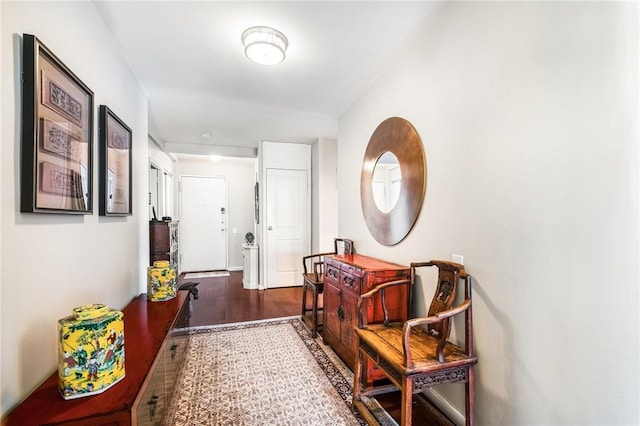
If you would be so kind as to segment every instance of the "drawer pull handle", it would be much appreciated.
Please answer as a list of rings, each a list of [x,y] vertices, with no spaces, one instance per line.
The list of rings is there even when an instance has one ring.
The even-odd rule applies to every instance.
[[[171,360],[174,361],[175,359],[176,354],[176,350],[178,347],[178,345],[174,343],[170,348],[171,354]]]
[[[354,278],[348,277],[344,277],[344,282],[348,287],[352,287],[355,280]]]
[[[339,319],[342,323],[344,320],[344,311],[342,307],[343,306],[339,306],[337,313]]]
[[[332,278],[336,278],[337,280],[337,272],[335,270],[331,269],[328,270],[328,275],[332,277]]]
[[[149,409],[150,421],[153,421],[155,416],[156,409],[158,402],[158,396],[154,394],[150,399],[147,404],[149,405]]]

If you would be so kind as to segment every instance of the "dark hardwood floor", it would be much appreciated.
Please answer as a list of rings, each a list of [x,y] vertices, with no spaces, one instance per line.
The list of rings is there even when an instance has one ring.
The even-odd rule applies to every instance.
[[[302,291],[302,287],[292,287],[264,290],[249,290],[242,288],[242,271],[231,271],[229,277],[185,279],[182,273],[179,279],[179,284],[186,282],[198,282],[199,300],[192,300],[193,312],[190,322],[190,326],[201,326],[249,321],[290,316],[300,314]]]
[[[300,315],[301,309],[302,287],[293,287],[262,290],[247,290],[242,287],[242,271],[232,271],[229,277],[224,277],[192,279],[185,279],[182,273],[179,278],[179,284],[186,282],[198,282],[199,299],[192,301],[193,312],[190,323],[191,326],[203,326]],[[449,426],[453,424],[447,419],[433,406],[426,400],[424,401],[414,401],[413,418],[413,425],[426,425]],[[399,422],[400,412],[400,404],[399,393],[381,395],[378,399],[383,407]]]

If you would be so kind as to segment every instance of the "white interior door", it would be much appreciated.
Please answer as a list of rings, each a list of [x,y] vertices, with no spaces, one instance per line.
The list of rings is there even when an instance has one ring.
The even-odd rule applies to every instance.
[[[181,271],[206,271],[227,269],[227,258],[226,179],[219,177],[182,176],[180,180],[180,248],[182,255],[182,266]]]
[[[310,213],[308,187],[308,172],[304,170],[267,169],[266,178],[266,255],[267,259],[266,274],[267,280],[266,284],[268,288],[302,285],[302,256],[309,251]]]

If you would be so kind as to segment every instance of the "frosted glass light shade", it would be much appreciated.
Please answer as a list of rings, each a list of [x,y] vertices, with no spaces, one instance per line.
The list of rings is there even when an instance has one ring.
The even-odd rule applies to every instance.
[[[245,49],[245,55],[251,60],[256,63],[266,65],[274,65],[283,61],[285,57],[285,52],[288,46],[288,39],[280,32],[270,27],[259,26],[252,27],[244,31],[241,38]]]

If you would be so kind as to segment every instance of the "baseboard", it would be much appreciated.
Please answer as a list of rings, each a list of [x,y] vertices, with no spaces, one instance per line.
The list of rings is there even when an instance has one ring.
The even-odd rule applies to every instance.
[[[227,270],[231,272],[232,271],[243,271],[243,267],[241,266],[237,266],[233,267],[228,267]]]
[[[439,394],[432,388],[428,388],[422,392],[423,396],[425,397],[434,405],[451,421],[456,425],[459,426],[465,425],[465,419],[464,415],[457,410],[447,401]]]

